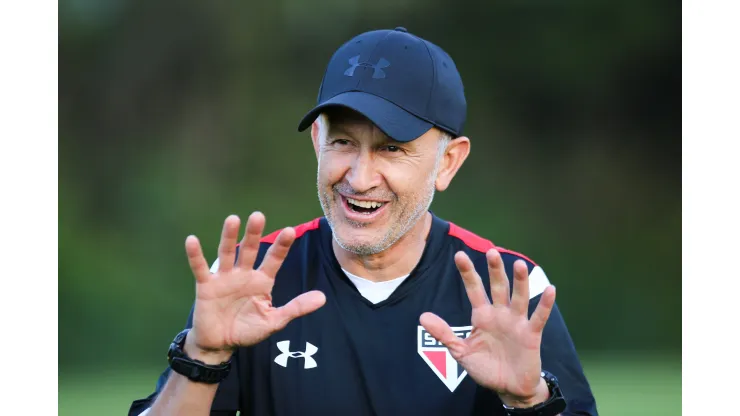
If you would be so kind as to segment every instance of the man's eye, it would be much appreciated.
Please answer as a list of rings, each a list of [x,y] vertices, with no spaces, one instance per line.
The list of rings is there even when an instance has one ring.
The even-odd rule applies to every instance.
[[[391,145],[387,146],[386,145],[386,150],[390,152],[397,152],[401,150],[400,147]]]
[[[333,144],[342,146],[344,145],[348,145],[349,143],[349,141],[345,139],[335,139],[333,142]]]

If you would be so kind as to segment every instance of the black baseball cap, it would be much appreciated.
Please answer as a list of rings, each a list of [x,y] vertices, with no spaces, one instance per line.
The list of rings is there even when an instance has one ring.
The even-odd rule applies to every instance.
[[[451,57],[438,46],[410,33],[403,26],[391,30],[376,30],[363,33],[344,43],[331,57],[321,84],[316,106],[304,116],[297,129],[304,132],[326,108],[334,106],[347,107],[365,116],[387,135],[396,141],[407,142],[416,139],[434,126],[451,134],[455,137],[462,135],[467,109],[461,77]]]

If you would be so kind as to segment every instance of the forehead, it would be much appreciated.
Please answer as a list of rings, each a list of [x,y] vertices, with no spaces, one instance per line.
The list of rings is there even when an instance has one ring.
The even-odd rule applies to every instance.
[[[371,136],[376,139],[387,140],[391,141],[392,139],[386,135],[370,120],[361,114],[351,109],[344,107],[330,107],[325,113],[329,121],[329,132],[332,133],[342,132],[347,134]]]

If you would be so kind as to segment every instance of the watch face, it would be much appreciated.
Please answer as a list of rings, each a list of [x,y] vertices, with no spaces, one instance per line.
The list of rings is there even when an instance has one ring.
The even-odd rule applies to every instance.
[[[177,334],[173,342],[179,346],[181,349],[184,345],[184,342],[186,337],[189,332],[189,329],[186,329]]]
[[[546,381],[551,396],[544,402],[527,409],[513,409],[505,406],[509,415],[522,415],[555,416],[560,414],[566,409],[567,405],[560,388],[556,377],[550,373],[542,371],[541,375]]]
[[[553,416],[561,414],[566,408],[566,403],[563,397],[558,397],[556,400],[547,406],[547,409]]]
[[[551,377],[547,381],[551,396],[549,402],[544,407],[548,413],[546,414],[557,415],[565,411],[566,407],[566,402],[564,398],[561,390],[558,384],[557,385],[557,380],[554,376],[550,375]]]
[[[176,336],[170,345],[167,356],[170,361],[174,357],[183,355],[182,349],[184,345],[184,341],[189,331],[188,329],[180,332]]]

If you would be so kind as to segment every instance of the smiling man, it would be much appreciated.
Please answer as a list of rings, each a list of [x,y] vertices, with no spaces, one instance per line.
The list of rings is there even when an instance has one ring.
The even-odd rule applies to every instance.
[[[467,111],[461,78],[450,56],[432,43],[398,28],[363,33],[345,43],[333,54],[322,80],[317,104],[299,123],[300,132],[309,128],[318,163],[317,189],[324,216],[296,227],[288,227],[263,237],[265,218],[260,212],[250,214],[242,240],[237,244],[242,221],[234,215],[225,220],[217,258],[209,268],[197,238],[188,236],[185,249],[196,281],[195,301],[185,328],[174,338],[168,353],[169,366],[160,376],[152,395],[133,402],[128,415],[272,415],[452,415],[597,415],[596,405],[569,333],[555,303],[555,291],[541,267],[523,255],[497,246],[490,241],[437,216],[429,210],[435,193],[446,189],[470,152],[470,140],[462,134]]]
[[[400,142],[388,136],[371,121],[353,110],[328,107],[314,125],[312,135],[319,165],[317,182],[320,200],[327,222],[333,231],[336,255],[347,270],[372,275],[371,279],[376,282],[394,278],[400,284],[399,275],[410,270],[418,261],[425,246],[425,236],[428,232],[432,216],[428,211],[436,189],[445,189],[469,152],[469,141],[463,137],[451,143],[449,134],[433,127],[412,141]]]

